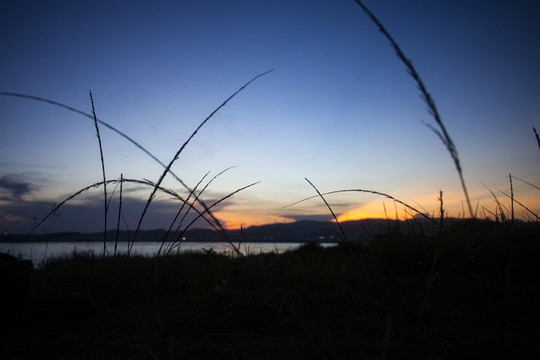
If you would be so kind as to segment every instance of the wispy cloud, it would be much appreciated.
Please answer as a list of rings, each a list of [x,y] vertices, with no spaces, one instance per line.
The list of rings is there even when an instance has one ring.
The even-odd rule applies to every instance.
[[[53,169],[68,169],[68,166],[59,165],[45,164],[36,162],[16,161],[0,161],[0,168],[21,169],[44,169],[48,170]],[[18,170],[13,170],[16,171]]]
[[[17,175],[7,175],[0,177],[0,200],[19,200],[25,195],[30,193],[34,188],[33,184],[23,180]]]

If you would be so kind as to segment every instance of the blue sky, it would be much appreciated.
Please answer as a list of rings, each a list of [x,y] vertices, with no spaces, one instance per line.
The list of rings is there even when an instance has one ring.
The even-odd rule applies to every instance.
[[[218,112],[200,131],[173,166],[173,171],[192,187],[209,171],[208,179],[230,166],[237,166],[215,180],[203,196],[209,203],[249,183],[261,182],[225,201],[215,212],[229,227],[313,218],[328,218],[329,213],[318,198],[287,208],[282,207],[315,194],[304,178],[310,179],[322,192],[351,188],[381,191],[429,212],[437,211],[438,190],[443,190],[448,215],[461,216],[463,195],[453,162],[438,138],[422,122],[433,123],[414,83],[384,37],[354,1],[281,1],[263,2],[239,1],[83,1],[13,2],[2,5],[1,22],[0,91],[38,95],[91,113],[89,90],[93,93],[97,117],[128,134],[166,164],[204,118],[250,78],[271,68],[276,70],[251,84]],[[506,202],[499,189],[509,193],[508,174],[540,186],[539,150],[531,127],[540,128],[540,5],[530,1],[387,1],[365,1],[386,27],[416,67],[435,101],[458,150],[474,207],[495,212],[494,203],[484,183]],[[49,104],[0,95],[0,232],[25,232],[56,203],[102,177],[94,125],[89,119]],[[101,126],[107,177],[158,180],[163,168],[127,141]],[[69,203],[42,231],[98,231],[103,227],[102,189],[96,189]],[[349,193],[327,197],[335,212],[345,217],[384,216],[384,207],[394,209],[394,203],[374,195]],[[166,227],[176,204],[162,195],[151,206],[143,228]],[[132,214],[125,221],[131,229],[150,190],[131,185],[123,189]],[[515,197],[536,213],[540,212],[539,192],[534,187],[515,180]],[[182,187],[169,175],[163,185],[182,192]]]

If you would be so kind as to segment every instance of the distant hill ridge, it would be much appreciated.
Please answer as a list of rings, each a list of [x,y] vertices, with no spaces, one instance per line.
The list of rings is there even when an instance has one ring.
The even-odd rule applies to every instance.
[[[336,242],[341,240],[342,235],[337,224],[333,222],[303,220],[289,223],[280,223],[252,226],[242,230],[227,230],[228,235],[233,241],[260,242]],[[378,235],[391,231],[403,232],[420,231],[428,234],[437,230],[436,224],[422,218],[416,218],[401,221],[382,219],[368,219],[342,222],[341,225],[349,241],[367,241]],[[103,233],[57,232],[59,233],[35,234],[3,234],[0,238],[0,242],[103,242]],[[219,242],[226,240],[214,230],[197,228],[187,231],[183,236],[188,241],[210,242],[214,241]],[[136,242],[151,242],[163,240],[167,230],[159,229],[154,230],[141,230],[137,236]],[[133,231],[122,230],[118,235],[118,242],[132,241]],[[114,242],[116,238],[116,230],[108,230],[107,235],[107,241]],[[455,223],[458,219],[449,218],[445,220],[448,225]],[[170,233],[168,241],[174,239]]]

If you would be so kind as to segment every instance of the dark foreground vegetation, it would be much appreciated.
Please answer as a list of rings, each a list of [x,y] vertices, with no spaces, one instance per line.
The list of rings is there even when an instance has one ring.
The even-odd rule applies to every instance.
[[[283,254],[264,254],[236,257],[214,254],[180,254],[162,258],[124,257],[104,259],[97,255],[80,255],[54,260],[33,271],[32,300],[15,315],[10,311],[2,327],[1,359],[370,359],[456,359],[460,358],[515,359],[538,358],[540,351],[539,309],[540,299],[540,230],[538,225],[513,227],[509,224],[462,222],[437,237],[391,233],[378,237],[368,245],[341,244],[330,248],[308,245]]]
[[[512,222],[497,223],[463,221],[439,232],[389,233],[377,236],[369,245],[342,243],[330,249],[311,244],[284,254],[264,254],[232,257],[209,252],[205,254],[179,254],[156,258],[130,257],[102,257],[92,254],[75,254],[71,257],[53,260],[34,270],[28,262],[13,261],[9,255],[0,257],[0,359],[463,359],[540,359],[540,227],[538,223],[514,223],[512,190]],[[173,163],[202,126],[233,97],[270,70],[253,77],[206,117],[166,165],[127,135],[96,117],[91,93],[92,115],[46,98],[6,92],[0,94],[50,103],[93,119],[99,144],[103,181],[83,188],[60,203],[33,228],[38,228],[66,202],[91,189],[102,186],[104,191],[104,229],[108,229],[107,216],[109,200],[107,186],[119,185],[119,230],[123,184],[133,183],[153,188],[130,241],[135,242],[143,219],[158,190],[178,199],[189,211],[199,202],[199,215],[211,214],[211,208],[233,195],[255,184],[244,186],[208,206],[199,198],[211,181],[200,190],[188,188],[171,170]],[[165,168],[157,182],[133,179],[107,180],[98,123],[126,138]],[[387,30],[362,1],[355,0],[389,42],[417,85],[435,123],[426,125],[440,138],[449,152],[459,176],[470,217],[474,216],[456,147],[440,117],[434,101],[413,65]],[[187,200],[160,185],[168,172],[175,177],[196,200]],[[307,179],[334,215],[323,195],[344,192],[370,193],[390,199],[419,214],[417,210],[387,194],[365,189],[338,190],[323,194]],[[503,209],[497,200],[500,211],[493,216],[505,218]],[[215,230],[223,230],[217,220]]]

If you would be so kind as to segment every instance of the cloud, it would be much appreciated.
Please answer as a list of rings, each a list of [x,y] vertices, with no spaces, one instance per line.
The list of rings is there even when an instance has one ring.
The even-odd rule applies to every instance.
[[[103,230],[104,222],[104,208],[102,194],[91,194],[76,200],[66,203],[53,214],[35,231],[36,233],[73,231],[78,232],[99,232]],[[55,203],[44,201],[21,201],[10,201],[0,207],[0,233],[27,233],[42,219],[54,209]],[[174,200],[156,199],[151,204],[142,223],[141,229],[168,229],[183,203]],[[134,231],[137,226],[139,219],[147,199],[125,196],[122,200],[122,205],[120,229]],[[109,203],[107,223],[108,230],[117,228],[119,205],[118,198],[116,195]],[[180,228],[182,229],[196,219],[198,213],[192,210],[185,217]],[[210,226],[205,220],[198,218],[190,228],[206,228]],[[174,226],[178,226],[179,219],[183,217],[187,208],[185,206]],[[209,204],[214,203],[209,200]]]
[[[332,215],[329,213],[325,214],[303,214],[305,215],[299,214],[281,215],[282,217],[296,221],[308,220],[311,221],[332,221],[333,219]]]
[[[34,187],[31,183],[21,180],[19,176],[15,175],[7,175],[0,177],[0,200],[20,200],[22,196],[28,194],[32,191]]]

